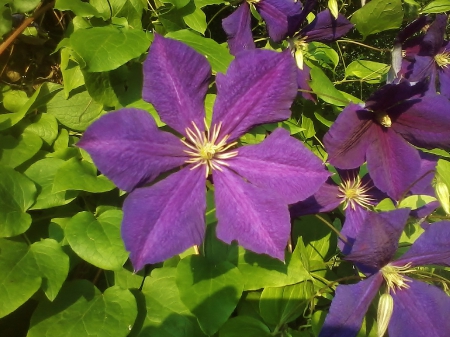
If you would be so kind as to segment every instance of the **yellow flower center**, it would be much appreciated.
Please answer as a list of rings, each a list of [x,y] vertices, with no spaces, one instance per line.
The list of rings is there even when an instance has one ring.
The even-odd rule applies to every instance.
[[[450,52],[442,52],[444,53],[437,54],[434,58],[438,66],[442,68],[447,68],[450,63]]]
[[[192,121],[193,129],[187,128],[185,130],[187,135],[186,140],[181,139],[181,142],[191,150],[183,150],[191,157],[185,162],[191,164],[195,164],[192,169],[196,168],[202,165],[206,166],[206,177],[210,174],[212,170],[216,169],[222,171],[221,166],[229,166],[224,160],[237,156],[238,151],[226,151],[238,143],[234,142],[227,144],[227,140],[229,139],[229,135],[224,136],[219,140],[219,135],[222,123],[214,124],[212,128],[209,128],[205,119],[205,132],[201,132],[195,123]]]
[[[376,112],[375,117],[376,121],[381,125],[388,128],[392,126],[392,121],[388,115],[384,112]]]
[[[361,178],[357,176],[343,181],[339,186],[339,190],[340,194],[337,196],[343,199],[342,202],[344,206],[344,211],[349,205],[354,210],[357,204],[365,208],[369,208],[374,200],[367,192],[372,188],[368,187],[368,183],[362,185]]]
[[[414,270],[410,269],[412,263],[407,263],[406,265],[402,266],[395,266],[388,264],[382,268],[381,267],[381,272],[387,284],[388,290],[394,292],[394,294],[397,289],[401,289],[400,290],[409,288],[409,285],[405,282],[411,282],[402,275],[403,274],[409,273]]]

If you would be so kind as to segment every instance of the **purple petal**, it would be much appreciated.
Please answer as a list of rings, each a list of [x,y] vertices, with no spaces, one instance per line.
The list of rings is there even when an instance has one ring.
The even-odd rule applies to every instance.
[[[334,123],[324,137],[324,141],[325,147],[329,155],[328,159],[331,164],[342,169],[350,169],[358,167],[364,163],[366,151],[368,147],[373,141],[374,129],[379,127],[371,120],[374,116],[372,112],[365,110],[358,105],[354,104],[350,104],[342,111]]]
[[[213,175],[215,189],[216,215],[218,220],[217,231],[217,238],[229,244],[235,239],[242,246],[257,253],[264,253],[284,261],[284,250],[288,241],[290,230],[290,219],[287,205],[280,200],[276,194],[272,194],[270,190],[264,190],[247,182],[224,166],[222,172],[214,170]]]
[[[397,249],[399,240],[409,214],[409,209],[398,209],[393,211],[377,213],[371,212],[366,215],[365,221],[362,225],[357,235],[350,254],[346,256],[346,259],[361,264],[365,272],[373,273],[378,270],[390,261]]]
[[[407,109],[396,118],[391,128],[403,136],[407,140],[414,145],[425,148],[438,148],[450,149],[450,101],[442,95],[424,96],[420,101],[410,105]]]
[[[256,145],[250,145],[239,148],[237,156],[228,160],[229,167],[247,180],[252,184],[267,190],[276,195],[286,204],[294,203],[307,198],[316,192],[330,174],[325,169],[320,159],[304,146],[301,142],[290,136],[289,132],[283,128],[278,128],[262,142]]]
[[[414,243],[404,255],[393,264],[398,265],[403,265],[409,262],[411,262],[413,266],[419,266],[433,264],[450,266],[450,221],[443,221],[441,222],[432,223],[418,239]]]
[[[331,304],[330,310],[327,316],[318,337],[356,337],[361,327],[364,316],[383,281],[382,275],[378,273],[356,284],[346,285],[338,285],[335,296]]]
[[[256,8],[266,23],[269,35],[272,40],[276,42],[279,42],[285,38],[288,32],[289,25],[288,18],[292,16],[296,16],[300,15],[301,9],[301,3],[291,0],[262,0],[254,4]]]
[[[356,237],[364,223],[366,216],[371,212],[366,209],[358,205],[356,205],[354,209],[349,206],[345,211],[345,221],[342,228],[341,233],[343,235],[347,238],[348,244],[339,239],[338,246],[344,254],[350,253],[351,247],[355,241]]]
[[[123,207],[122,236],[126,248],[130,253],[130,258],[136,271],[141,269],[147,264],[160,262],[184,251],[194,245],[200,245],[203,239],[205,228],[204,216],[206,205],[205,172],[204,167],[193,169],[189,166],[173,174],[152,186],[134,190],[125,200]]]
[[[413,35],[419,32],[426,25],[431,23],[432,19],[430,16],[420,16],[420,17],[409,24],[402,30],[399,32],[395,40],[397,42],[403,43],[407,39]]]
[[[422,40],[421,46],[421,50],[419,54],[422,56],[430,56],[434,57],[440,50],[444,40],[444,36],[447,22],[447,14],[438,14],[435,19],[435,21],[431,24]]]
[[[369,147],[367,151],[367,166],[376,187],[387,194],[395,200],[399,200],[402,196],[411,186],[418,177],[420,166],[420,157],[418,151],[392,130],[392,128],[387,128],[378,126],[375,133],[377,136],[373,138],[373,142]]]
[[[439,74],[440,89],[440,93],[446,97],[448,99],[450,99],[450,68],[448,67],[443,67],[445,68],[440,68],[438,72]]]
[[[349,32],[354,26],[351,22],[346,19],[346,17],[341,14],[339,14],[337,19],[334,18],[328,8],[316,15],[315,19],[308,25],[301,30],[301,35],[306,37],[306,42],[316,41],[325,43],[329,43],[334,41],[340,38]]]
[[[369,110],[376,111],[384,111],[389,108],[398,104],[403,101],[411,98],[420,96],[424,94],[428,88],[428,85],[426,81],[422,81],[412,86],[409,82],[405,81],[398,84],[389,84],[385,85],[371,95],[367,101],[366,100],[365,108]]]
[[[244,51],[238,54],[234,61],[230,64],[226,75],[217,74],[216,81],[218,94],[215,103],[212,124],[223,122],[220,136],[230,135],[230,141],[237,139],[255,125],[280,121],[288,118],[291,114],[290,107],[297,94],[296,71],[296,65],[288,50],[282,53],[266,50],[256,50],[250,51]]]
[[[414,61],[408,66],[408,70],[405,76],[409,81],[414,82],[422,80],[432,75],[436,70],[437,66],[433,57],[429,56],[424,56],[414,55]],[[430,86],[433,86],[435,84],[430,81]]]
[[[294,15],[289,17],[288,20],[288,36],[294,36],[294,34],[298,32],[301,26],[304,22],[309,13],[311,13],[317,5],[318,1],[316,0],[305,0],[303,3],[303,7],[298,15]],[[296,2],[300,3],[300,0]]]
[[[181,42],[163,37],[155,33],[155,37],[143,66],[144,74],[143,99],[154,105],[162,121],[180,133],[186,136],[185,128],[192,128],[193,121],[202,132],[204,129],[204,100],[208,86],[211,73],[210,65],[203,55],[199,54],[195,50]]]
[[[450,330],[450,322],[448,315],[450,312],[450,297],[437,287],[415,280],[410,280],[413,282],[408,282],[409,288],[391,294],[394,300],[393,314],[389,325],[388,332],[390,337],[401,337],[405,336],[412,337],[448,337]]]
[[[123,190],[130,191],[136,187],[152,181],[161,173],[182,165],[188,158],[183,151],[187,149],[176,136],[158,129],[152,116],[148,112],[138,109],[126,108],[105,115],[90,125],[77,145],[87,151],[91,156],[98,169]]]
[[[324,212],[328,212],[333,210],[339,206],[342,202],[343,198],[338,196],[339,192],[338,187],[330,177],[319,189],[314,195],[302,201],[295,204],[290,207],[291,216],[295,217],[300,216]]]
[[[250,7],[248,3],[244,2],[230,15],[226,18],[222,20],[222,26],[228,37],[228,44],[231,54],[235,55],[242,50],[255,49],[255,45],[253,39],[251,28],[251,20]]]
[[[311,82],[310,69],[306,64],[303,64],[303,69],[299,69],[297,66],[297,81],[298,89],[309,91],[313,91],[309,84],[309,80]],[[316,95],[311,92],[308,92],[302,91],[300,92],[303,98],[316,102]]]

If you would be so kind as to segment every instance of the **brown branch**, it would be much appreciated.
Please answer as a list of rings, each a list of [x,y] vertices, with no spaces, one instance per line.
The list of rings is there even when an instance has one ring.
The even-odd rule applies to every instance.
[[[0,55],[4,52],[15,39],[37,18],[54,6],[55,2],[56,1],[52,1],[52,2],[48,4],[43,7],[36,10],[31,17],[26,18],[22,23],[4,42],[0,44]]]

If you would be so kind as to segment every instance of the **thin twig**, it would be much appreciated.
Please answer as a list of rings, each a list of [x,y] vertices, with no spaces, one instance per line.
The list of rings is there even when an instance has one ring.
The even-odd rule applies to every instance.
[[[315,213],[315,217],[316,217],[322,221],[325,224],[333,231],[334,231],[343,242],[348,245],[350,244],[347,239],[347,238],[342,235],[332,224],[322,217],[320,215],[316,214]]]
[[[371,46],[355,41],[351,40],[347,40],[343,39],[342,40],[338,40],[335,42],[339,42],[352,43],[358,45],[374,50],[381,52],[388,52],[391,50],[389,49],[381,49]]]
[[[52,2],[41,8],[35,11],[31,17],[25,19],[19,27],[1,44],[0,45],[0,55],[4,52],[15,39],[38,17],[54,6],[55,2],[56,1],[52,1]]]

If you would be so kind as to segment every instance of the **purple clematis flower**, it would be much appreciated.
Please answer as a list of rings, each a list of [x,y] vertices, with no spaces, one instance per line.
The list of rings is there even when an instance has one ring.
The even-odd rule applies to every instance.
[[[443,14],[439,14],[434,21],[428,28],[425,35],[411,38],[405,41],[402,47],[403,58],[401,62],[401,69],[397,77],[403,77],[412,82],[419,81],[426,77],[430,77],[430,85],[429,89],[431,93],[436,93],[436,83],[439,83],[439,92],[450,99],[450,42],[444,40],[445,31],[447,23],[447,15]],[[415,27],[418,31],[428,19],[424,17],[416,22],[418,22]]]
[[[345,212],[345,220],[341,234],[347,238],[348,245],[339,240],[339,247],[345,254],[353,242],[366,216],[376,204],[388,196],[375,187],[368,173],[361,178],[359,175],[359,169],[351,170],[337,170],[341,178],[341,182],[338,186],[330,177],[325,183],[314,195],[291,206],[290,211],[294,217],[331,211],[342,205]]]
[[[287,0],[248,0],[241,3],[235,12],[223,20],[222,25],[228,37],[228,43],[231,53],[234,55],[242,50],[255,49],[255,45],[253,40],[251,28],[251,19],[250,6],[253,5],[266,23],[270,38],[274,41],[279,42],[285,38],[290,28],[290,24],[289,17],[295,17],[300,15],[302,6],[301,1]]]
[[[382,336],[387,328],[390,337],[429,337],[447,337],[450,330],[450,321],[447,316],[450,311],[450,297],[437,287],[416,280],[407,276],[415,273],[415,267],[432,264],[437,265],[450,266],[450,222],[438,222],[430,225],[403,256],[393,262],[393,257],[398,247],[398,242],[409,214],[409,209],[400,209],[394,211],[382,213],[372,213],[368,215],[362,228],[357,236],[351,252],[346,259],[354,262],[368,277],[356,284],[338,286],[328,314],[318,337],[353,337],[357,335],[364,316],[370,304],[380,289],[384,289],[384,299],[389,299],[394,308],[387,306],[382,299],[379,304],[378,335]]]
[[[104,115],[89,127],[77,145],[89,152],[98,168],[120,188],[130,192],[123,205],[122,237],[135,269],[139,271],[145,264],[160,262],[202,242],[205,230],[206,182],[210,173],[214,182],[218,238],[228,243],[234,240],[246,248],[282,259],[290,230],[288,204],[304,199],[315,193],[329,175],[324,172],[321,161],[285,130],[277,129],[260,144],[236,148],[238,138],[256,124],[280,121],[289,117],[291,104],[296,94],[295,65],[289,54],[262,50],[241,53],[230,65],[226,74],[216,74],[217,94],[211,126],[206,125],[204,102],[211,70],[206,58],[182,43],[156,35],[144,65],[144,79],[143,98],[152,103],[165,123],[183,136],[181,140],[172,133],[159,130],[150,114],[142,110],[127,108]],[[152,182],[162,173],[178,167],[182,169],[148,187],[143,186]]]
[[[429,95],[420,97],[427,89],[427,85],[423,81],[412,86],[406,82],[385,85],[371,96],[364,105],[350,104],[342,112],[324,137],[324,143],[329,155],[329,162],[336,167],[343,169],[350,169],[358,167],[367,161],[368,170],[374,182],[375,186],[395,200],[399,200],[404,192],[411,188],[415,181],[420,178],[420,154],[412,145],[430,149],[438,147],[446,149],[450,149],[450,113],[450,103],[443,95]]]

